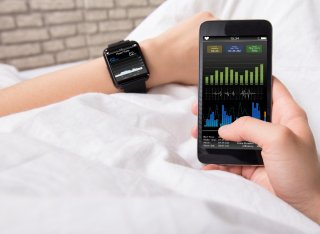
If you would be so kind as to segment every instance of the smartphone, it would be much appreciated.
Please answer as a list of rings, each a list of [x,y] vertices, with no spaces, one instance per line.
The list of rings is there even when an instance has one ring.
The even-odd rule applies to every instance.
[[[272,25],[267,20],[228,20],[224,21],[209,21],[202,23],[200,28],[199,63],[199,82],[198,115],[198,158],[200,162],[209,164],[242,165],[263,165],[263,161],[261,155],[261,148],[257,145],[251,142],[235,142],[227,141],[219,137],[218,130],[221,126],[229,124],[243,116],[250,116],[265,121],[271,121],[272,53]]]

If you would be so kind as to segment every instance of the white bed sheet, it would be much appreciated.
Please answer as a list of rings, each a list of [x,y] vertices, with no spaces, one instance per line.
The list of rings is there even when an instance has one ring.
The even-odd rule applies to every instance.
[[[174,85],[169,85],[151,90],[148,95],[130,94],[115,94],[111,95],[93,94],[82,95],[54,105],[6,117],[0,119],[0,233],[7,233],[132,233],[319,233],[319,227],[301,214],[260,187],[237,176],[224,172],[199,170],[201,165],[196,158],[196,141],[190,137],[190,129],[196,122],[196,118],[190,114],[191,103],[196,100],[197,88]],[[221,18],[268,18],[275,26],[274,71],[290,89],[296,98],[307,111],[319,145],[319,114],[314,100],[319,100],[318,87],[319,83],[319,35],[317,14],[320,6],[316,1],[288,1],[284,3],[277,1],[216,1],[168,0],[128,37],[140,40],[155,35],[189,15],[201,10],[211,10]],[[25,72],[20,74],[11,67],[1,65],[0,70],[0,87],[7,86],[46,71],[46,69]],[[296,30],[300,32],[300,37],[288,37]]]

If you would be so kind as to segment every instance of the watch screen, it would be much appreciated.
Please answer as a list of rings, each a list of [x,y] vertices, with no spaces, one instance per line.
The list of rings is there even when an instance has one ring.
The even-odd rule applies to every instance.
[[[121,83],[133,78],[145,75],[149,72],[148,71],[145,65],[139,45],[135,43],[127,47],[123,48],[110,52],[108,51],[106,54],[109,66],[110,66],[113,77],[117,83]]]
[[[222,126],[229,124],[243,116],[250,116],[267,122],[267,84],[266,80],[267,76],[267,42],[268,38],[263,36],[259,37],[208,37],[206,36],[202,38],[203,48],[203,59],[202,90],[202,109],[201,132],[203,148],[212,149],[233,149],[237,150],[241,149],[256,150],[262,149],[255,144],[248,142],[232,142],[221,139],[218,135],[218,129]]]

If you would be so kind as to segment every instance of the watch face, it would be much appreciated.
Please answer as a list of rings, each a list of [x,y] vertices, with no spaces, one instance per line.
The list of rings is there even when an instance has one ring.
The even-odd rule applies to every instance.
[[[120,84],[129,81],[138,77],[148,76],[148,69],[147,69],[139,46],[137,43],[133,43],[133,44],[126,47],[119,48],[118,50],[112,51],[106,51],[105,56],[114,80],[116,84]]]

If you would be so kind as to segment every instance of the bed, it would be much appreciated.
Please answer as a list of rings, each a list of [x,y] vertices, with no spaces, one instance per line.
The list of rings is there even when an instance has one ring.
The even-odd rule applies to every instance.
[[[120,94],[106,95],[95,93],[81,95],[53,105],[0,118],[0,233],[7,233],[283,233],[320,233],[319,226],[281,200],[255,184],[235,175],[219,171],[200,171],[201,166],[196,157],[196,140],[191,137],[190,130],[197,120],[190,112],[192,103],[197,99],[197,87],[172,84],[152,89],[148,95],[134,94]],[[298,102],[308,113],[318,149],[320,145],[320,114],[318,101],[320,97],[320,30],[319,25],[320,3],[316,0],[302,1],[298,0],[280,1],[246,0],[237,1],[227,0],[168,0],[154,12],[135,30],[128,37],[139,41],[156,35],[185,18],[203,10],[209,10],[222,19],[263,18],[270,20],[274,26],[273,72],[290,90]],[[73,65],[68,64],[21,72],[10,66],[1,64],[0,69],[0,87],[5,87],[41,74]]]

